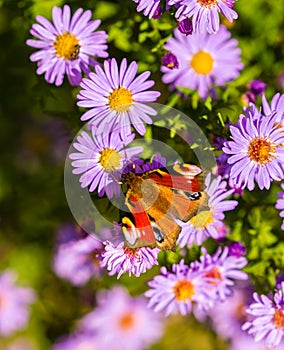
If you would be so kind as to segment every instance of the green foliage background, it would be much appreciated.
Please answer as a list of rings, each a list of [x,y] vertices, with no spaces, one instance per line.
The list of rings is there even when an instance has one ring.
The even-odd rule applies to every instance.
[[[76,95],[79,89],[70,87],[66,81],[63,86],[57,87],[47,84],[42,77],[35,74],[36,64],[29,61],[29,56],[34,50],[26,46],[25,41],[30,38],[29,29],[39,14],[50,19],[53,5],[61,6],[65,2],[58,0],[1,0],[0,5],[1,71],[0,120],[1,163],[0,172],[0,269],[12,268],[18,272],[20,284],[33,287],[39,297],[32,309],[31,321],[26,329],[7,339],[0,339],[0,347],[19,337],[27,337],[34,349],[48,350],[57,338],[72,331],[76,320],[94,307],[96,290],[116,284],[116,278],[105,276],[79,289],[56,277],[51,267],[57,229],[60,224],[73,220],[65,198],[63,182],[64,158],[58,159],[54,155],[53,137],[57,135],[46,134],[45,126],[55,120],[63,124],[59,131],[69,143],[83,125],[80,119],[81,112],[76,105]],[[79,7],[93,10],[93,17],[103,20],[100,29],[107,30],[110,57],[115,57],[119,60],[124,57],[138,62],[140,71],[151,70],[153,79],[157,82],[155,88],[163,93],[158,102],[177,108],[190,116],[199,125],[210,141],[214,135],[226,136],[224,125],[228,120],[235,122],[242,111],[241,95],[247,90],[246,84],[252,79],[262,79],[268,86],[266,96],[270,99],[277,91],[284,92],[277,79],[284,70],[283,62],[284,50],[283,2],[276,0],[240,0],[234,5],[240,17],[230,28],[233,37],[237,38],[242,51],[242,60],[245,66],[239,78],[228,85],[226,91],[219,90],[219,100],[200,101],[196,93],[187,92],[191,97],[185,100],[171,91],[161,81],[160,64],[164,50],[163,45],[170,36],[176,25],[174,18],[168,12],[159,20],[151,20],[136,12],[136,4],[130,0],[108,1],[90,0],[86,1],[67,1],[74,11]],[[280,185],[275,183],[269,192],[261,191],[245,192],[237,209],[226,217],[232,231],[230,239],[240,240],[247,245],[249,263],[247,270],[257,290],[265,293],[273,289],[276,275],[284,269],[284,233],[280,230],[281,222],[278,211],[274,207]],[[175,349],[200,350],[220,350],[228,348],[226,343],[220,339],[206,326],[198,324],[193,318],[176,316],[168,318],[165,336],[152,349]],[[122,277],[119,282],[128,287],[131,294],[138,295],[146,290],[146,282],[160,270],[156,267],[139,278]],[[176,259],[176,255],[172,253],[163,258],[169,263]],[[168,135],[167,143],[172,144],[174,140]],[[183,127],[176,122],[176,127]]]

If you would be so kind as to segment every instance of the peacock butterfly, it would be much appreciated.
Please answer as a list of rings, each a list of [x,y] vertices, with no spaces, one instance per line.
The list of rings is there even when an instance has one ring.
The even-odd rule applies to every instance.
[[[198,211],[207,208],[208,196],[203,190],[203,173],[201,168],[196,165],[190,164],[176,164],[170,167],[155,169],[140,173],[136,173],[131,171],[123,175],[122,181],[127,187],[125,203],[129,210],[129,215],[122,217],[122,229],[125,239],[126,246],[135,249],[135,248],[147,246],[152,248],[157,247],[162,250],[174,250],[177,239],[182,227],[176,222],[176,219],[186,222],[196,215]]]

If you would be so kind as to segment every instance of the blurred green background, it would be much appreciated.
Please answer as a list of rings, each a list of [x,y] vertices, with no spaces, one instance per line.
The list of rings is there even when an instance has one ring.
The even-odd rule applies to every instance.
[[[77,288],[60,279],[53,273],[51,265],[55,247],[56,230],[63,222],[74,222],[64,195],[63,175],[65,158],[69,143],[83,125],[80,119],[81,112],[76,105],[76,95],[79,89],[70,87],[66,80],[63,86],[56,87],[46,83],[43,77],[35,75],[36,64],[29,61],[29,55],[34,51],[24,43],[30,37],[29,30],[37,14],[50,18],[53,5],[61,6],[65,2],[57,0],[24,0],[20,1],[2,0],[0,4],[1,69],[0,84],[0,136],[1,150],[0,173],[0,272],[10,267],[18,272],[19,283],[34,288],[38,296],[37,303],[32,306],[31,318],[27,328],[6,339],[0,337],[0,349],[19,337],[27,338],[32,349],[48,350],[57,338],[72,331],[76,320],[92,308],[95,291],[116,283],[116,278],[105,275],[97,281],[93,281],[83,287]],[[246,90],[246,84],[253,79],[261,79],[268,85],[267,94],[268,99],[278,91],[283,93],[283,82],[279,80],[284,71],[283,61],[284,51],[283,1],[275,0],[239,0],[234,6],[240,17],[234,24],[229,26],[233,37],[237,38],[242,51],[242,60],[245,65],[240,77],[231,84],[226,99],[216,102],[210,118],[206,122],[200,117],[204,111],[201,100],[194,106],[169,92],[168,87],[162,84],[159,70],[164,43],[176,25],[174,18],[166,14],[159,20],[151,20],[136,12],[136,4],[130,0],[108,1],[67,1],[74,11],[78,8],[91,9],[94,17],[102,20],[101,28],[109,34],[108,40],[110,57],[115,57],[119,60],[123,57],[138,61],[140,71],[150,70],[156,82],[155,88],[162,92],[160,103],[170,103],[177,108],[197,114],[196,121],[206,130],[209,140],[214,129],[222,132],[222,125],[216,121],[216,110],[222,111],[224,118],[235,120],[242,107],[241,96]],[[192,318],[175,316],[168,319],[164,338],[152,349],[226,350],[226,343]],[[132,294],[140,294],[146,290],[146,282],[159,271],[157,267],[139,278],[123,276],[119,282],[128,287]],[[281,219],[275,218],[278,226]]]

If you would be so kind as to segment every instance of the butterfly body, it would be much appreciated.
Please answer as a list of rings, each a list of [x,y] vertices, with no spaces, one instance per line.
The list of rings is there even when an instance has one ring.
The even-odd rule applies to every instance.
[[[129,217],[122,218],[123,231],[126,245],[132,248],[143,247],[141,246],[157,247],[163,250],[173,250],[181,228],[174,219],[176,219],[186,222],[196,214],[199,208],[207,205],[207,196],[202,190],[202,180],[201,169],[194,165],[185,164],[184,166],[176,165],[172,167],[152,170],[138,175],[133,172],[124,175],[124,182],[127,186],[126,199],[126,205],[131,213]]]

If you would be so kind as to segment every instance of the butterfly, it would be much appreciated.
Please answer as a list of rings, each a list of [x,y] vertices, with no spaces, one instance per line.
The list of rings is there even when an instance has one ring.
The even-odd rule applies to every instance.
[[[180,226],[176,221],[176,219],[186,222],[196,215],[198,211],[207,208],[208,196],[202,189],[204,176],[201,168],[196,165],[190,164],[176,164],[170,167],[150,170],[140,174],[131,171],[123,176],[123,182],[127,185],[127,189],[125,197],[125,203],[130,213],[122,218],[122,230],[124,235],[126,247],[135,248],[147,246],[152,248],[157,247],[162,250],[174,250],[177,238],[181,230]]]

